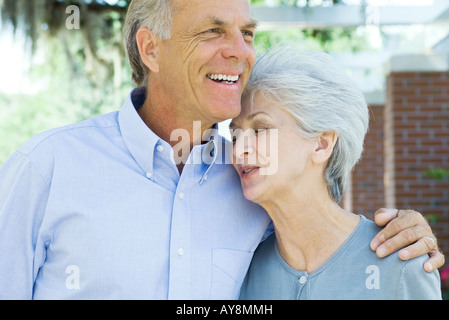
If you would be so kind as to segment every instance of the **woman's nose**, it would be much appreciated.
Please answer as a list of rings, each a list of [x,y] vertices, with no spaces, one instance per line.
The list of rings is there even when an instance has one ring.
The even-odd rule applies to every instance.
[[[241,160],[255,153],[255,135],[253,131],[251,130],[247,130],[241,134],[236,138],[234,146],[234,154],[236,158]]]

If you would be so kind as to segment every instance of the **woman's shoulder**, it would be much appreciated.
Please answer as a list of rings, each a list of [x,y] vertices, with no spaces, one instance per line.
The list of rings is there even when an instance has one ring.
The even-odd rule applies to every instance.
[[[365,263],[370,263],[391,271],[395,270],[402,273],[407,269],[416,273],[425,272],[422,265],[427,259],[427,255],[420,256],[414,259],[406,260],[402,260],[400,259],[397,251],[385,257],[381,258],[377,256],[376,252],[371,250],[370,245],[371,242],[378,232],[382,231],[382,227],[379,226],[374,222],[361,215],[361,221],[358,228],[358,234],[356,234],[346,253],[359,257],[358,261],[364,261]]]
[[[369,280],[379,284],[379,287],[390,293],[396,292],[395,299],[441,299],[440,280],[438,271],[427,273],[422,266],[428,258],[426,254],[413,259],[407,260],[401,260],[397,251],[384,258],[380,258],[368,247],[374,236],[383,228],[378,226],[372,221],[362,216],[361,218],[363,225],[359,234],[350,251],[357,257],[357,261],[362,264],[365,271],[366,283],[369,284]]]
[[[427,255],[423,255],[416,258],[405,261],[401,261],[402,266],[401,270],[399,287],[398,288],[398,296],[404,299],[442,299],[441,290],[441,283],[440,276],[437,270],[430,272],[426,272],[423,266],[428,257]]]

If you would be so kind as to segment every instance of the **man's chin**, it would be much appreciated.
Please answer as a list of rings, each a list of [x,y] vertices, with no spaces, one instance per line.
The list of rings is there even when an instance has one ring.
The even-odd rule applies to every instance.
[[[240,113],[241,111],[241,107],[240,102],[236,105],[232,105],[228,103],[224,104],[214,104],[212,113],[213,111],[215,118],[218,120],[215,122],[219,122],[223,121],[237,117]]]

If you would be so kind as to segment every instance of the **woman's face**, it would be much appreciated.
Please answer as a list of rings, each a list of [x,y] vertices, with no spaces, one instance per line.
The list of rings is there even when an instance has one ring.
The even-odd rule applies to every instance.
[[[247,199],[260,204],[286,195],[293,191],[291,186],[308,188],[313,181],[311,156],[316,147],[316,140],[306,138],[300,135],[297,125],[293,117],[283,109],[279,103],[273,103],[258,92],[251,103],[250,98],[242,100],[242,113],[231,121],[230,128],[234,143],[233,150],[233,165],[239,174],[244,194]]]

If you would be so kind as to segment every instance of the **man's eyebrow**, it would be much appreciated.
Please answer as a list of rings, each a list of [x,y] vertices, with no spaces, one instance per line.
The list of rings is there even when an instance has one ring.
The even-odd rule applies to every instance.
[[[258,25],[258,21],[253,19],[252,20],[247,23],[246,23],[244,27],[247,28],[256,29]]]
[[[225,26],[230,24],[217,17],[210,17],[209,19],[209,23],[216,26]],[[251,20],[244,24],[243,27],[243,28],[247,29],[246,28],[254,29],[257,28],[258,22],[257,20],[251,19]]]
[[[209,19],[209,23],[213,25],[219,26],[223,26],[227,23],[219,18],[215,17],[210,17]]]

